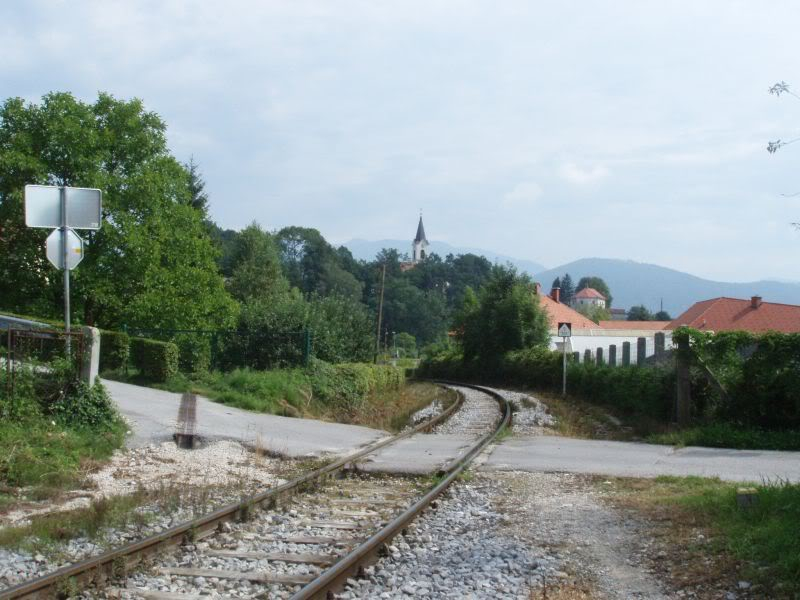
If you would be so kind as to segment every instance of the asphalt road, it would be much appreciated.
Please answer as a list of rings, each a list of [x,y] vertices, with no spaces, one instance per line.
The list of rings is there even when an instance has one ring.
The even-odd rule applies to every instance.
[[[457,434],[416,434],[384,448],[364,459],[359,465],[360,471],[403,474],[427,474],[434,473],[465,452],[475,441],[475,435]]]
[[[568,472],[613,476],[654,477],[662,475],[694,475],[736,481],[786,480],[800,482],[800,452],[751,451],[692,447],[677,449],[669,446],[635,443],[576,439],[557,436],[537,436],[508,438],[496,445],[481,467],[486,470]],[[204,439],[232,439],[290,457],[348,453],[390,434],[364,427],[312,420],[276,416],[241,410],[198,398],[197,411],[197,433]],[[140,446],[173,438],[181,395],[108,380],[104,382],[112,397],[133,427],[128,446]],[[400,473],[430,473],[459,455],[474,437],[449,434],[419,434],[384,449],[360,465],[363,470]]]
[[[277,416],[241,410],[198,397],[196,433],[204,439],[232,439],[279,454],[293,457],[328,454],[346,454],[390,434],[365,427],[313,420]],[[129,446],[136,447],[172,439],[176,424],[181,395],[154,389],[108,380],[103,380],[114,402],[132,426],[132,435],[127,442]]]
[[[717,477],[724,480],[750,482],[781,479],[800,482],[800,452],[757,451],[691,447],[677,449],[669,446],[635,443],[577,439],[546,435],[532,437],[508,439],[496,447],[483,466],[487,470],[513,470],[537,472],[570,472],[613,476],[654,477],[663,475]]]

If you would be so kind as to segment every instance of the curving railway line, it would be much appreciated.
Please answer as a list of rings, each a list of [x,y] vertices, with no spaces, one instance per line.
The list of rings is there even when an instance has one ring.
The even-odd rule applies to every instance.
[[[501,395],[484,387],[459,385],[477,390],[497,403],[498,410],[488,409],[485,398],[482,406],[464,408],[464,394],[444,412],[410,430],[381,441],[284,484],[142,540],[0,591],[0,600],[64,597],[101,598],[143,598],[151,600],[187,600],[215,597],[280,598],[302,599],[331,598],[351,578],[362,576],[364,568],[384,555],[392,540],[428,507],[436,507],[436,500],[511,420],[511,407]],[[426,488],[417,479],[360,475],[357,462],[403,438],[439,427],[452,415],[457,415],[461,430],[472,434],[476,439],[461,456],[442,469],[435,484]]]

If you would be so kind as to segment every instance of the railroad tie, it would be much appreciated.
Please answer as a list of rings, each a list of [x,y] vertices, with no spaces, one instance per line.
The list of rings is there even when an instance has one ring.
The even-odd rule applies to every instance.
[[[273,583],[291,585],[303,585],[308,583],[314,579],[314,575],[301,575],[271,574],[260,572],[245,572],[198,568],[188,568],[170,567],[168,568],[159,568],[160,572],[166,575],[172,575],[188,577],[197,577],[242,580],[260,583]]]
[[[224,557],[244,559],[263,560],[290,563],[320,565],[330,565],[338,558],[337,556],[322,554],[298,553],[262,552],[256,552],[225,550],[215,550],[205,552],[210,556]]]
[[[260,537],[265,541],[272,541],[297,544],[312,545],[335,545],[339,546],[346,545],[356,545],[360,540],[353,538],[341,538],[321,536],[304,536],[284,537],[268,534]]]

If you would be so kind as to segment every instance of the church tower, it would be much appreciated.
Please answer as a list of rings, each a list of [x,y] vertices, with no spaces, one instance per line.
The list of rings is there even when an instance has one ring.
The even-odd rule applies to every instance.
[[[423,260],[427,257],[427,250],[429,243],[426,238],[422,218],[422,214],[420,217],[416,235],[412,243],[412,263],[416,264]]]

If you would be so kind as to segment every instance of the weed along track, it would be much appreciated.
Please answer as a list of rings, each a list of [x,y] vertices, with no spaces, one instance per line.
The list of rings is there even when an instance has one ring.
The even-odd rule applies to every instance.
[[[388,553],[392,539],[399,534],[442,494],[510,421],[511,407],[499,394],[483,388],[459,387],[459,400],[437,416],[405,432],[380,441],[360,451],[273,488],[150,537],[1,591],[0,600],[23,598],[75,597],[90,598],[144,598],[156,600],[226,597],[268,598],[327,598],[364,573],[364,569]],[[435,430],[436,426],[456,428],[475,437],[466,450],[442,470],[432,485],[430,479],[363,474],[350,467],[374,453],[413,434]],[[453,424],[444,423],[452,414]]]

